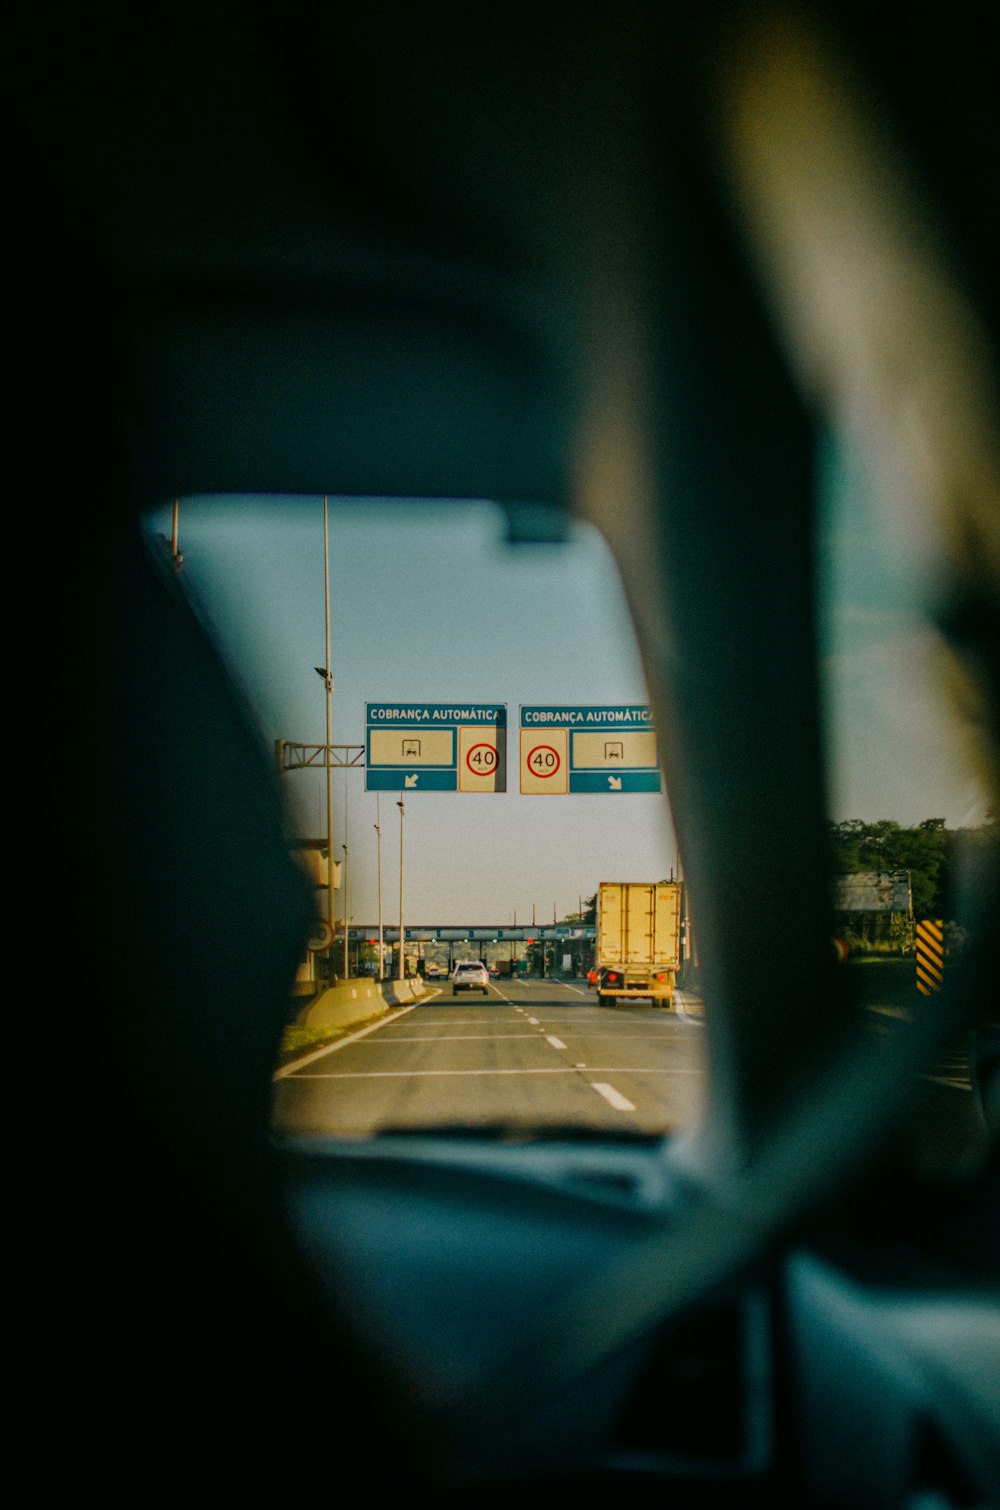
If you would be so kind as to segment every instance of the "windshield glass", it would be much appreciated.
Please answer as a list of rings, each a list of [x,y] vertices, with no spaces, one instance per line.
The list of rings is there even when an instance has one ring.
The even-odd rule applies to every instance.
[[[864,1006],[874,1035],[889,1035],[896,1025],[935,1010],[935,1003],[967,956],[971,940],[969,894],[975,891],[976,867],[1000,841],[1000,815],[991,804],[981,731],[964,714],[954,664],[933,618],[943,598],[944,521],[920,510],[916,490],[887,474],[876,477],[849,442],[831,435],[821,448],[819,581],[821,590],[821,662],[829,768],[829,838],[834,881],[831,930],[844,993]],[[964,1032],[945,1048],[925,1078],[912,1132],[918,1162],[934,1167],[959,1162],[981,1146],[983,1132],[970,1078],[971,1032]]]
[[[152,546],[170,561],[244,689],[274,759],[288,814],[290,845],[314,885],[315,925],[290,988],[287,1022],[275,1075],[274,1126],[276,1133],[358,1137],[448,1127],[487,1134],[660,1135],[692,1127],[698,1118],[703,1080],[703,1019],[694,935],[638,647],[616,569],[601,536],[589,526],[573,525],[564,543],[512,547],[503,510],[491,504],[320,499],[184,499],[152,521]]]

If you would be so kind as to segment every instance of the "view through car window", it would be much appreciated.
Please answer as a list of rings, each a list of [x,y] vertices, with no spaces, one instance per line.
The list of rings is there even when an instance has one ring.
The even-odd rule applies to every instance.
[[[294,982],[275,1083],[274,1126],[278,1133],[357,1137],[434,1128],[521,1137],[547,1131],[658,1136],[696,1125],[703,1083],[704,1004],[699,993],[696,941],[640,657],[617,571],[598,532],[576,524],[563,544],[509,545],[504,511],[490,504],[323,499],[183,499],[154,521],[155,549],[167,552],[242,686],[273,756],[289,817],[289,841],[314,886],[314,926]]]
[[[977,730],[963,712],[947,647],[933,620],[939,604],[943,520],[921,515],[914,489],[899,477],[877,476],[843,437],[829,437],[821,451],[819,556],[821,665],[829,766],[829,833],[834,881],[832,940],[846,990],[868,1010],[873,1033],[890,1034],[894,1025],[934,1011],[950,975],[962,968],[970,943],[964,879],[1000,838],[1000,815],[991,807]],[[922,1161],[947,1165],[979,1147],[982,1134],[970,1096],[970,1035],[964,1033],[948,1047],[926,1076],[915,1150]]]

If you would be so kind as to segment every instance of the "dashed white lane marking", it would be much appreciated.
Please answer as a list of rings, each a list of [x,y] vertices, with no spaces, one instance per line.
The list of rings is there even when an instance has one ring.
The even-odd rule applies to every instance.
[[[552,1035],[546,1035],[546,1041],[554,1048],[560,1050],[565,1050],[567,1045],[558,1038]]]
[[[588,995],[588,992],[580,988],[570,985],[565,982],[560,982],[561,985],[566,989],[584,996]]]
[[[599,1083],[591,1082],[592,1086],[614,1109],[627,1112],[636,1111],[635,1105],[608,1083]]]
[[[539,1020],[536,1018],[528,1016],[527,1020],[529,1023],[536,1026],[539,1025]]]

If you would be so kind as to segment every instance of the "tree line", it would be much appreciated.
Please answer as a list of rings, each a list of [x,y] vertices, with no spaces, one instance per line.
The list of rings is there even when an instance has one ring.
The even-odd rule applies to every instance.
[[[910,873],[914,919],[951,917],[954,912],[954,897],[959,867],[989,847],[1000,846],[1000,817],[994,816],[982,825],[949,830],[943,818],[930,818],[910,827],[886,818],[872,822],[855,819],[828,823],[833,874],[844,875],[870,871],[888,872],[905,870]]]
[[[924,919],[938,919],[952,925],[956,911],[957,880],[961,869],[991,851],[1000,855],[1000,813],[993,812],[981,825],[949,829],[944,818],[932,817],[914,825],[904,825],[892,819],[827,821],[832,876],[872,872],[908,871],[910,877],[912,910],[910,925]],[[880,943],[884,947],[905,946],[911,932],[893,914],[837,914],[835,925],[857,945]],[[597,893],[584,899],[580,910],[563,918],[563,922],[590,923],[596,922]]]

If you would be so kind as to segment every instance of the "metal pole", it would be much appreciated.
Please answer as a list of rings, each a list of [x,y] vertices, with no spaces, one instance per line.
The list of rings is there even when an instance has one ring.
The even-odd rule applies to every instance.
[[[397,803],[400,811],[400,874],[399,897],[399,948],[398,971],[397,979],[401,981],[405,979],[404,949],[404,803],[401,798]]]
[[[342,845],[344,856],[343,889],[344,897],[344,979],[350,979],[349,939],[350,923],[349,896],[348,842],[348,809],[349,769],[345,764],[344,773],[344,841]]]
[[[328,957],[332,960],[333,937],[335,928],[335,872],[333,818],[331,732],[331,701],[333,686],[331,668],[329,574],[328,501],[328,495],[324,495],[323,505],[324,543],[325,640],[324,681],[325,685],[326,737],[325,763],[326,767],[327,846],[328,866],[327,895],[327,919],[330,927],[331,941]]]
[[[344,856],[344,937],[343,953],[344,965],[344,979],[350,979],[349,944],[349,922],[350,918],[349,907],[348,864],[348,847],[346,843],[342,845]]]
[[[382,981],[384,964],[383,949],[382,879],[381,852],[381,835],[379,801],[379,794],[376,792],[376,822],[374,826],[377,834],[377,893],[378,915],[378,980]]]

